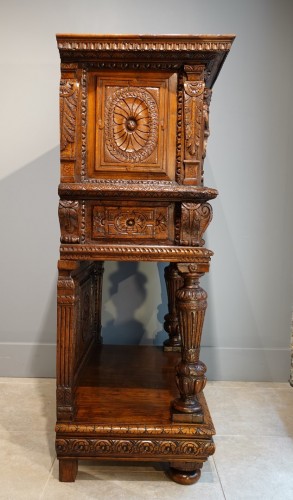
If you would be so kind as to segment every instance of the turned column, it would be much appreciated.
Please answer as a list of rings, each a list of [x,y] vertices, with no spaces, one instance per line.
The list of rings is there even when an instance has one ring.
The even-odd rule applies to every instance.
[[[176,306],[176,294],[179,289],[183,286],[183,279],[179,272],[175,263],[171,263],[165,268],[164,273],[166,285],[168,300],[168,314],[165,315],[164,320],[164,330],[168,333],[169,337],[164,343],[164,351],[181,351],[181,343],[179,327],[178,320],[178,316]]]
[[[173,412],[173,421],[192,422],[198,422],[202,421],[203,415],[202,409],[197,396],[203,389],[206,383],[206,376],[205,378],[206,366],[199,359],[202,331],[206,307],[207,307],[207,293],[199,286],[199,279],[204,273],[198,272],[198,266],[195,264],[177,264],[179,272],[183,275],[183,286],[177,291],[176,298],[179,324],[179,328],[181,333],[181,359],[176,368],[176,382],[181,396],[172,402]]]

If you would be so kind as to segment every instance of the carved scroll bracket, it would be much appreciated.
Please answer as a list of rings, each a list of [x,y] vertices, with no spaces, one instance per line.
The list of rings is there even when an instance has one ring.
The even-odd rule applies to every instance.
[[[59,216],[60,227],[61,233],[61,243],[80,243],[79,218],[79,201],[60,200],[58,212]]]
[[[180,245],[189,246],[204,246],[205,241],[202,237],[212,219],[213,214],[211,205],[207,203],[203,204],[187,203],[182,203],[181,208],[180,242]]]

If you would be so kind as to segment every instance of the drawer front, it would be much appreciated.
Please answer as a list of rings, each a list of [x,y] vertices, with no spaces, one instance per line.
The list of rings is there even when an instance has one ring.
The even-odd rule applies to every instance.
[[[125,205],[97,205],[95,204],[91,206],[91,240],[127,241],[133,241],[142,240],[145,244],[147,241],[154,242],[174,242],[174,209],[172,204],[154,206],[150,206],[145,204]]]

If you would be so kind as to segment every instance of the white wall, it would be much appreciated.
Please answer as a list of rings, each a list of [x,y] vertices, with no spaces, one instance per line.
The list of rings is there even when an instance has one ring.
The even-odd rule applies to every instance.
[[[3,376],[52,376],[54,372],[56,262],[58,258],[57,186],[59,173],[58,100],[59,58],[54,37],[56,32],[81,33],[236,33],[237,38],[215,86],[211,109],[211,134],[206,162],[206,184],[218,188],[220,197],[213,202],[214,220],[208,231],[207,244],[215,252],[210,273],[203,281],[209,293],[209,303],[203,339],[202,359],[207,361],[209,379],[288,380],[290,367],[289,354],[290,320],[292,301],[292,149],[292,130],[293,110],[291,92],[293,76],[292,58],[293,38],[292,24],[293,4],[291,0],[180,0],[123,0],[37,0],[1,2],[1,78],[0,83],[1,115],[1,180],[0,184],[1,224],[1,280],[0,369]],[[162,322],[166,309],[166,295],[162,285],[163,269],[155,264],[121,265],[114,263],[107,266],[105,281],[104,337],[106,342],[122,342],[161,343],[164,338]],[[126,300],[133,291],[137,302]]]

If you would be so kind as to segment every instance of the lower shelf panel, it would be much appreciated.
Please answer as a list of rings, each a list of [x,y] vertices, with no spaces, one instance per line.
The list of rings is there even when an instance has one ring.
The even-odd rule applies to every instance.
[[[171,476],[175,480],[178,475],[180,483],[184,474],[187,482],[182,484],[190,484],[198,479],[199,475],[198,471],[206,459],[214,453],[214,445],[212,437],[215,432],[203,394],[199,398],[203,408],[204,418],[202,423],[184,424],[171,422],[170,402],[178,395],[175,380],[175,367],[179,354],[175,352],[163,352],[163,348],[144,346],[99,346],[93,350],[81,374],[76,394],[76,416],[73,422],[56,422],[56,444],[57,456],[60,461],[60,480],[69,481],[76,475],[76,460],[80,459],[170,462],[172,472]]]

